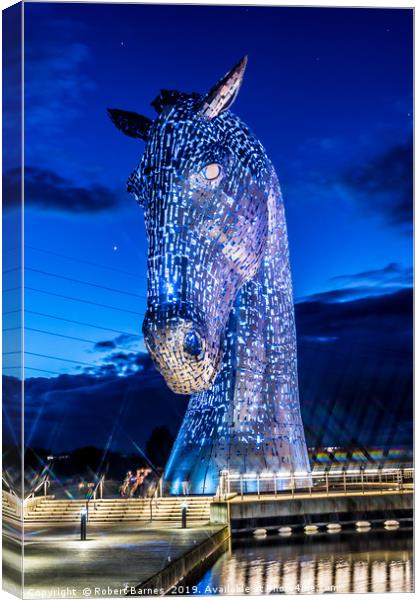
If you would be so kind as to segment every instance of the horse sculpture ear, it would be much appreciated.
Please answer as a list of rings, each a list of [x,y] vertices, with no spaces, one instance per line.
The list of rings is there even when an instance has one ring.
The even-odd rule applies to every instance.
[[[146,140],[147,138],[148,131],[152,123],[150,119],[137,113],[118,109],[108,109],[108,113],[112,121],[117,128],[125,134],[131,137]]]
[[[220,80],[210,91],[205,98],[199,112],[203,116],[209,119],[213,119],[226,110],[232,105],[239,91],[243,78],[247,62],[247,56],[244,56],[239,63]]]

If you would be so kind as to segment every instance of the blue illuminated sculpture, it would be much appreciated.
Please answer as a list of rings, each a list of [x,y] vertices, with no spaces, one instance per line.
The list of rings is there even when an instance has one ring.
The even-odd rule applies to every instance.
[[[221,470],[242,473],[309,471],[309,462],[300,412],[297,375],[294,312],[287,235],[283,202],[277,176],[262,146],[246,125],[228,110],[237,96],[246,66],[245,57],[206,96],[163,90],[152,104],[159,114],[155,121],[132,112],[110,109],[109,113],[116,126],[128,135],[146,140],[146,147],[140,163],[129,179],[128,188],[144,208],[148,240],[148,306],[143,328],[146,345],[156,365],[173,391],[192,395],[164,475],[171,493],[215,493]]]

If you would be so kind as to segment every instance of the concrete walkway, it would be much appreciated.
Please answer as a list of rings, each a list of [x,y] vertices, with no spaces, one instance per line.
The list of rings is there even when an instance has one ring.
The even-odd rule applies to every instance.
[[[79,527],[69,526],[25,526],[25,587],[24,598],[84,598],[88,597],[125,596],[128,587],[137,585],[151,577],[169,563],[193,548],[221,529],[221,526],[192,526],[184,530],[171,524],[148,524],[123,523],[108,525],[89,524],[87,541],[79,541]],[[13,577],[13,564],[19,565],[19,547],[14,539],[13,530],[9,527],[3,538],[6,560],[11,563],[6,571]]]

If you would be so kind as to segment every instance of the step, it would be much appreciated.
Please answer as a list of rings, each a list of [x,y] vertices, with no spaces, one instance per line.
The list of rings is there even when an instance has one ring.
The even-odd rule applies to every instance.
[[[150,521],[150,509],[154,520],[172,523],[179,523],[181,519],[182,508],[185,502],[188,506],[187,519],[191,522],[208,522],[212,497],[201,498],[193,497],[166,497],[162,498],[97,499],[89,501],[92,503],[88,506],[90,522]],[[80,511],[86,507],[86,500],[75,499],[77,500],[46,498],[38,503],[30,512],[25,520],[29,523],[51,522],[74,523],[78,522],[80,518]]]

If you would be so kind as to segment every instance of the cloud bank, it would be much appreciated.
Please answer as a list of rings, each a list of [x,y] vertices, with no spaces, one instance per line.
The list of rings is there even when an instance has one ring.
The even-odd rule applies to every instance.
[[[43,210],[57,211],[77,214],[84,213],[93,213],[110,209],[116,206],[119,201],[118,193],[102,185],[96,184],[81,186],[49,169],[40,168],[31,166],[25,166],[24,179],[25,184],[24,189],[25,204]],[[8,171],[4,175],[3,182],[4,196],[7,200],[7,207],[18,205],[21,200],[21,171],[19,167]]]
[[[371,212],[382,215],[389,224],[397,226],[411,226],[413,219],[413,144],[411,139],[404,143],[396,144],[388,148],[383,152],[345,172],[342,177],[342,182],[355,197],[361,205]]]

